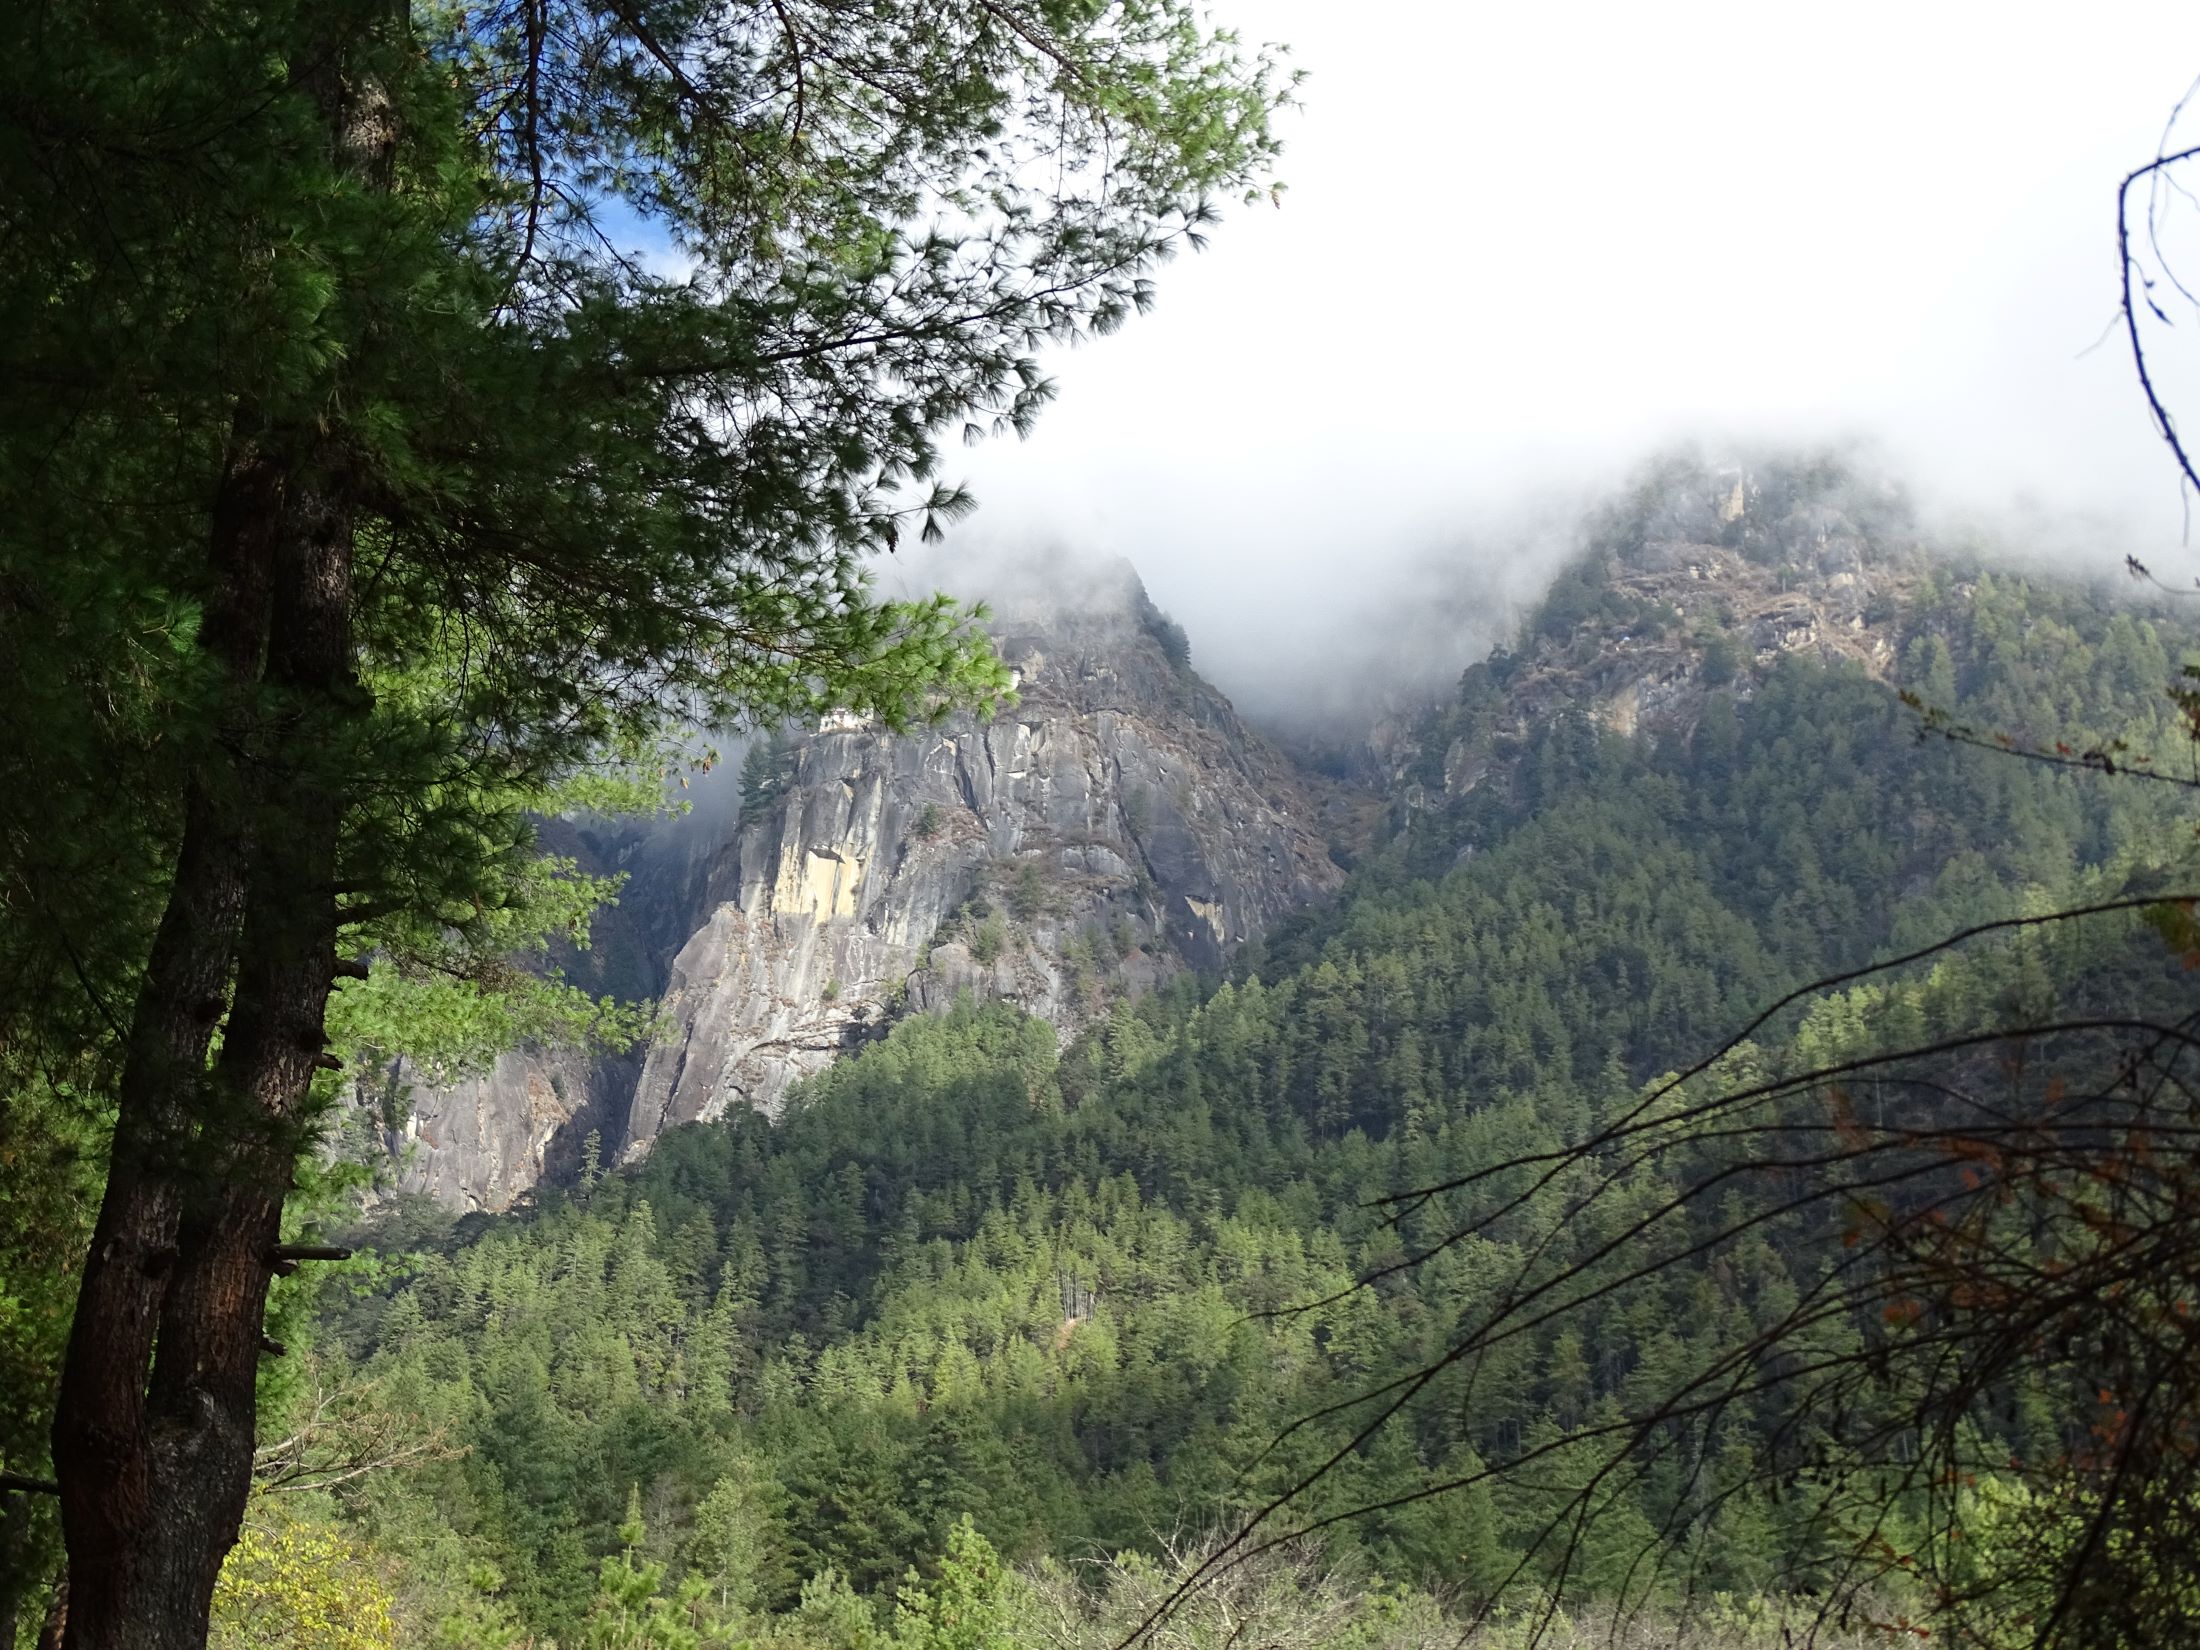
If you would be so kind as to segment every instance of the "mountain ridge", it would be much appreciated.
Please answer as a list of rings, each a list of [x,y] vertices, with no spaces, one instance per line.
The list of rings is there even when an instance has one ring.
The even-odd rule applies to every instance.
[[[608,970],[657,998],[665,1030],[632,1057],[524,1049],[454,1086],[417,1092],[406,1124],[384,1133],[398,1188],[459,1208],[505,1208],[539,1181],[571,1178],[589,1157],[632,1162],[667,1128],[743,1105],[775,1113],[791,1084],[910,1013],[942,1012],[964,995],[1013,1003],[1051,1023],[1065,1042],[1111,1007],[1188,969],[1217,970],[1245,939],[1334,891],[1370,810],[1364,799],[1300,766],[1247,724],[1224,695],[1192,671],[1184,633],[1156,609],[1127,562],[1012,584],[995,596],[989,627],[1017,686],[1014,700],[989,719],[963,714],[898,735],[842,711],[750,746],[736,811],[720,791],[710,814],[652,831],[564,827],[597,866],[627,866],[633,877],[598,942],[621,961]]]
[[[995,569],[990,625],[1019,695],[989,721],[966,715],[898,737],[839,712],[747,753],[737,813],[723,781],[691,820],[649,830],[618,821],[554,827],[633,878],[600,927],[598,981],[659,1002],[668,1030],[633,1057],[527,1050],[452,1088],[421,1092],[405,1128],[386,1137],[400,1187],[457,1208],[504,1208],[537,1183],[571,1180],[589,1159],[633,1162],[668,1128],[744,1105],[775,1113],[791,1085],[913,1013],[941,1013],[964,995],[1014,1004],[1050,1023],[1062,1041],[1187,968],[1212,975],[1286,920],[1324,904],[1355,857],[1381,840],[1456,841],[1445,852],[1470,855],[1485,832],[1427,824],[1500,805],[1544,730],[1571,720],[1620,741],[1686,741],[1715,704],[1745,705],[1796,660],[1933,694],[1931,650],[1993,578],[1932,541],[1901,492],[1817,459],[1728,464],[1678,459],[1655,468],[1586,523],[1582,545],[1507,645],[1466,669],[1454,690],[1417,709],[1388,704],[1348,759],[1322,767],[1259,734],[1189,665],[1189,644],[1125,562]]]

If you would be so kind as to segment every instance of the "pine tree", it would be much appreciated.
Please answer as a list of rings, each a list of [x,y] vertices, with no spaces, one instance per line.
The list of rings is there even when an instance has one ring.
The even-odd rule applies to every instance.
[[[743,1456],[718,1480],[697,1508],[687,1553],[691,1574],[707,1581],[721,1613],[745,1611],[778,1599],[789,1583],[777,1510],[778,1488],[750,1457]]]
[[[1111,327],[1149,301],[1150,267],[1202,231],[1212,197],[1257,187],[1272,160],[1277,73],[1171,0],[1092,11],[1043,5],[573,4],[565,0],[248,0],[117,18],[90,0],[11,15],[3,30],[7,236],[0,236],[0,478],[11,503],[0,655],[41,675],[33,699],[66,698],[76,674],[128,679],[146,634],[173,641],[128,695],[151,795],[121,839],[150,871],[113,927],[122,968],[113,1155],[62,1378],[54,1451],[72,1560],[71,1644],[194,1645],[247,1492],[262,1312],[294,1168],[329,1100],[334,982],[462,939],[483,976],[502,966],[499,912],[546,894],[531,872],[529,814],[613,752],[639,757],[670,718],[767,721],[842,703],[896,726],[1001,687],[1001,667],[951,603],[874,600],[860,558],[968,505],[934,475],[943,430],[1028,427],[1050,392],[1031,355],[1040,340]],[[76,806],[98,745],[40,740],[29,759]],[[97,614],[90,664],[35,641],[51,613]],[[669,278],[622,243],[647,236],[693,267]],[[159,505],[112,528],[115,505],[152,496]],[[39,857],[10,852],[11,899]]]
[[[929,1583],[913,1569],[907,1574],[896,1600],[893,1642],[897,1650],[1007,1650],[1012,1642],[1005,1590],[1008,1582],[997,1554],[966,1515],[951,1528],[936,1581]]]

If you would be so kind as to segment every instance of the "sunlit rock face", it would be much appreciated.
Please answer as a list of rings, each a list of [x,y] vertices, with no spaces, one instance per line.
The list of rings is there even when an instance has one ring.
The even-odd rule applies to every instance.
[[[1168,654],[1169,634],[1126,566],[1070,593],[1010,600],[995,624],[1002,654],[1018,676],[1018,703],[988,721],[965,716],[899,736],[833,719],[785,752],[779,793],[732,836],[712,867],[698,923],[675,957],[662,1003],[672,1028],[645,1057],[622,1132],[627,1155],[639,1153],[666,1127],[743,1105],[776,1111],[790,1084],[905,1011],[941,1010],[963,992],[1016,1002],[1069,1035],[1095,1015],[1185,966],[1216,967],[1238,943],[1334,888],[1342,878],[1328,852],[1331,799],[1241,722],[1224,698]]]
[[[535,1184],[569,1171],[581,1142],[571,1131],[575,1120],[589,1115],[597,1062],[576,1050],[507,1056],[486,1073],[443,1087],[419,1084],[403,1066],[379,1075],[408,1089],[400,1125],[385,1131],[384,1144],[396,1160],[399,1187],[457,1209],[504,1209]]]
[[[1064,1037],[1185,967],[1215,968],[1238,946],[1342,882],[1330,843],[1356,830],[1359,803],[1293,767],[1184,662],[1182,639],[1152,607],[1131,569],[1120,564],[1066,588],[996,599],[995,636],[1018,681],[1017,701],[987,720],[967,715],[898,735],[839,713],[787,737],[772,766],[710,818],[596,841],[596,858],[634,876],[607,928],[629,986],[659,1000],[663,1030],[638,1057],[591,1062],[534,1054],[508,1055],[489,1076],[416,1098],[399,1181],[450,1206],[502,1208],[537,1180],[567,1178],[591,1133],[605,1162],[639,1157],[666,1128],[745,1105],[775,1114],[793,1083],[909,1012],[942,1011],[963,994],[1011,1001],[1052,1022]]]

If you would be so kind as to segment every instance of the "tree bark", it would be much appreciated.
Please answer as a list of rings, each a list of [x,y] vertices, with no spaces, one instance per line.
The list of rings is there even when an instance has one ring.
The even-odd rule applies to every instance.
[[[211,1143],[204,1172],[187,1187],[178,1218],[176,1264],[162,1303],[147,1409],[154,1492],[142,1550],[164,1555],[158,1569],[178,1590],[144,1598],[141,1609],[158,1634],[109,1642],[182,1647],[204,1644],[209,1601],[224,1557],[237,1539],[251,1485],[263,1319],[284,1204],[310,1128],[306,1105],[324,1030],[337,939],[336,878],[345,725],[364,709],[352,672],[350,643],[352,523],[339,486],[319,476],[297,483],[276,574],[265,684],[269,711],[262,747],[269,776],[248,884],[233,1004],[212,1082]]]
[[[324,433],[238,446],[216,505],[212,549],[215,588],[200,641],[219,661],[235,708],[191,783],[173,883],[128,1037],[112,1166],[65,1360],[54,1447],[71,1580],[66,1650],[202,1650],[214,1588],[244,1515],[254,1457],[257,1373],[273,1248],[310,1123],[305,1113],[335,967],[337,862],[352,730],[370,707],[352,672],[353,466],[341,438]],[[299,55],[295,79],[319,104],[332,158],[370,191],[390,187],[396,116],[385,85],[347,69],[351,50],[376,29],[404,27],[400,0],[370,0],[321,15],[329,32]],[[227,1010],[219,1062],[208,1071],[213,1030]]]
[[[248,598],[253,622],[236,633],[208,624],[209,642],[251,643],[254,711],[231,718],[228,772],[197,783],[170,900],[135,1018],[112,1169],[65,1365],[55,1449],[74,1587],[67,1625],[68,1650],[193,1650],[204,1644],[219,1567],[237,1539],[250,1489],[262,1324],[283,1207],[309,1126],[305,1111],[334,973],[345,728],[367,708],[350,668],[352,522],[338,478],[310,465],[281,488],[252,495],[272,512],[223,537],[253,575],[230,594]],[[208,1071],[211,1036],[233,982],[220,1056]]]
[[[133,1635],[133,1603],[165,1567],[143,1544],[158,1490],[145,1398],[145,1373],[177,1254],[181,1193],[197,1143],[196,1119],[213,1035],[228,994],[243,917],[252,832],[252,774],[237,757],[250,741],[268,625],[269,588],[282,514],[281,469],[242,419],[213,512],[210,549],[212,583],[198,642],[219,673],[223,703],[185,799],[185,822],[168,900],[133,1012],[120,1083],[112,1160],[64,1361],[52,1447],[74,1585],[67,1640],[83,1645],[157,1643]]]

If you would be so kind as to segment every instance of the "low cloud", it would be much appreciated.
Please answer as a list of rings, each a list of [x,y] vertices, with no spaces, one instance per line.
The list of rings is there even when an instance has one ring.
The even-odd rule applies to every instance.
[[[1311,79],[1287,133],[1285,206],[1233,207],[1209,250],[1159,272],[1160,308],[1114,336],[1049,360],[1063,392],[1032,438],[947,455],[982,504],[937,558],[946,588],[968,589],[956,568],[1063,547],[1134,562],[1156,601],[1189,629],[1199,667],[1264,718],[1321,721],[1338,707],[1440,681],[1502,634],[1564,554],[1583,509],[1657,452],[1691,442],[1710,452],[1860,444],[1946,530],[2028,547],[2037,560],[2113,576],[2127,556],[2184,567],[2180,495],[2116,337],[2089,351],[2115,316],[2114,192],[2200,64],[2200,18],[2167,3],[2111,3],[2060,29],[2011,28],[2005,8],[1867,0],[1838,12],[1778,11],[1736,0],[1649,9],[1603,0],[1572,8],[1403,8],[1386,20],[1309,0],[1239,0],[1220,9],[1250,35],[1291,40]],[[2200,380],[2176,353],[2188,325],[2161,341],[2171,388],[2200,410]]]

